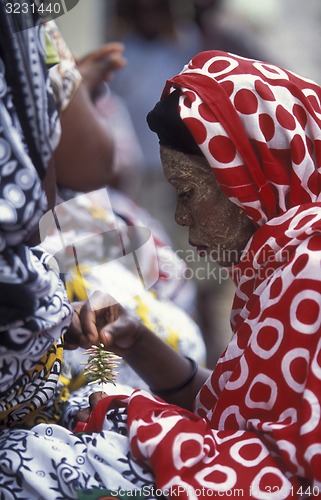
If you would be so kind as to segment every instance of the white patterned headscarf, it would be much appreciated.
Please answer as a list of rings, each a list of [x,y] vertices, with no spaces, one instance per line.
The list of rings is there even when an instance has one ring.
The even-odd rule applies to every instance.
[[[0,294],[2,298],[7,300],[4,306],[0,305],[1,316],[0,323],[5,322],[12,308],[18,316],[19,307],[27,306],[28,298],[27,283],[36,279],[37,272],[28,260],[24,244],[36,229],[40,218],[46,210],[46,197],[41,186],[41,182],[45,175],[46,169],[59,135],[59,121],[48,83],[44,58],[44,44],[41,28],[24,29],[27,22],[27,14],[20,15],[8,14],[5,7],[1,2],[0,9],[0,113],[1,125],[0,148],[0,245],[1,257]],[[21,285],[21,290],[25,299],[18,298],[17,285]],[[14,293],[10,292],[14,284]]]

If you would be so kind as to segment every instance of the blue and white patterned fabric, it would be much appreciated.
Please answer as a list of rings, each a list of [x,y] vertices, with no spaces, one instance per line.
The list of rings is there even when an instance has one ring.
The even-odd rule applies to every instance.
[[[38,222],[47,207],[47,199],[41,185],[50,159],[59,139],[60,126],[47,74],[44,43],[41,26],[24,29],[26,24],[30,26],[36,19],[28,19],[28,14],[7,14],[5,2],[0,2],[0,9],[0,427],[22,425],[31,425],[30,413],[42,421],[39,410],[53,398],[59,375],[63,348],[57,343],[70,322],[71,308],[66,297],[64,286],[56,272],[49,267],[47,254],[39,250],[29,248],[27,242],[37,228]]]

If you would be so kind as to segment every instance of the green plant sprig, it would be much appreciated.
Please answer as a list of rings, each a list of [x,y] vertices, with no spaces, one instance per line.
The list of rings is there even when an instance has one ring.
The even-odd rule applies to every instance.
[[[118,373],[114,370],[118,365],[121,358],[110,351],[106,351],[102,343],[97,345],[93,345],[83,353],[89,356],[87,362],[81,364],[86,365],[84,369],[84,375],[89,379],[89,384],[100,383],[111,383],[115,386],[115,380]]]

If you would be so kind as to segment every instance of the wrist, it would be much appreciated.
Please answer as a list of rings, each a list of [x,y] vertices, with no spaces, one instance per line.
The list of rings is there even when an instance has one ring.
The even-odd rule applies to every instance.
[[[185,388],[192,382],[195,377],[198,370],[198,365],[196,361],[191,358],[187,356],[184,356],[186,360],[188,360],[189,361],[191,366],[191,370],[188,376],[184,378],[181,382],[167,389],[154,389],[150,387],[151,392],[152,392],[156,395],[162,397],[167,397],[175,394],[181,390]]]

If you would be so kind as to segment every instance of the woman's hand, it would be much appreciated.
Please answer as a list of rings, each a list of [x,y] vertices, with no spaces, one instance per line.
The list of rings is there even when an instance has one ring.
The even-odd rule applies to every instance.
[[[126,63],[123,53],[124,51],[124,45],[117,42],[111,42],[105,44],[82,58],[77,60],[77,66],[81,74],[91,96],[94,99],[99,91],[99,87],[103,82],[107,82],[110,79],[114,72],[124,67]]]
[[[108,349],[121,356],[128,350],[136,344],[142,332],[143,326],[138,319],[128,313],[120,304],[116,303],[114,298],[107,294],[100,292],[96,292],[86,301],[73,303],[74,311],[73,319],[65,335],[64,344],[66,349],[74,349],[81,347],[86,349],[101,342]]]
[[[176,352],[143,324],[140,320],[116,303],[113,297],[101,292],[95,292],[88,301],[75,304],[75,311],[72,323],[65,335],[65,347],[71,349],[79,347],[86,348],[101,343],[109,350],[122,357],[150,387],[164,391],[181,384],[184,380],[188,379],[191,373],[191,364],[185,357]],[[178,404],[187,409],[192,410],[194,399],[201,386],[209,376],[210,372],[200,368],[187,387],[166,398],[168,402]]]

